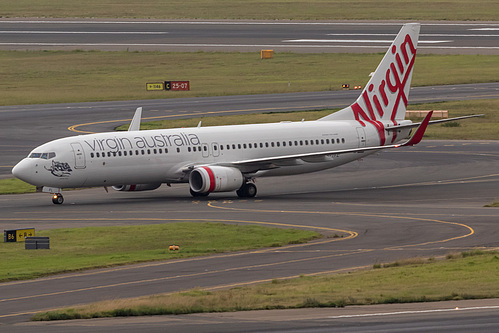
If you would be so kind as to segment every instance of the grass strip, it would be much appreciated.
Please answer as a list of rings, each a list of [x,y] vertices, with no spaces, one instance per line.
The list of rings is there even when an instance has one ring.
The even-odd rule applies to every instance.
[[[276,53],[273,59],[261,60],[259,53],[214,52],[184,53],[144,52],[64,51],[0,51],[0,70],[3,79],[0,83],[0,100],[3,105],[62,103],[125,100],[160,99],[180,97],[193,97],[338,90],[346,83],[353,85],[365,85],[369,78],[368,74],[375,70],[384,54],[312,54]],[[499,75],[499,55],[419,55],[416,62],[412,86],[442,85],[487,82],[496,82]],[[178,92],[156,91],[146,91],[146,83],[167,80],[190,80],[191,91]]]
[[[342,307],[352,305],[363,305],[489,298],[499,297],[499,256],[497,252],[470,251],[459,254],[451,254],[444,260],[413,259],[387,265],[380,269],[357,271],[341,274],[313,277],[303,276],[299,278],[287,280],[276,279],[268,283],[216,291],[197,289],[172,294],[105,301],[73,308],[66,308],[35,315],[32,320],[84,319],[106,317],[155,315],[252,310],[302,308],[315,307]]]
[[[150,261],[185,258],[268,247],[277,247],[289,244],[303,243],[321,236],[317,233],[307,230],[272,228],[248,225],[234,225],[218,223],[203,223],[186,222],[135,226],[92,227],[45,230],[36,231],[36,236],[50,236],[50,250],[24,250],[25,242],[9,243],[0,243],[0,257],[5,258],[0,266],[0,282],[15,280],[36,278],[52,274]],[[169,245],[179,245],[180,251],[169,251]]]
[[[36,187],[27,183],[16,178],[8,178],[6,179],[0,179],[0,194],[14,194],[35,193],[36,191]]]
[[[498,2],[487,0],[424,1],[424,3],[408,0],[364,0],[360,2],[354,2],[347,0],[243,0],[204,0],[176,1],[149,0],[140,4],[132,0],[120,0],[118,6],[116,0],[88,0],[83,2],[75,0],[56,1],[52,0],[3,0],[0,4],[0,11],[3,17],[90,17],[113,18],[200,19],[261,19],[274,20],[278,19],[295,20],[409,20],[496,20],[499,7]]]

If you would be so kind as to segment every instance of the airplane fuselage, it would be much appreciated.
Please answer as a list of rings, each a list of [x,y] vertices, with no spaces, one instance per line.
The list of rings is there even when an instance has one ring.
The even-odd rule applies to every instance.
[[[373,126],[362,126],[356,121],[338,121],[332,122],[306,121],[228,126],[205,127],[91,134],[64,138],[52,141],[36,148],[16,168],[31,171],[31,177],[24,172],[24,180],[36,185],[59,188],[76,187],[108,186],[128,184],[143,184],[188,182],[188,165],[213,164],[222,165],[239,161],[282,156],[374,146],[379,144],[379,134]],[[242,167],[241,171],[251,177],[299,174],[331,168],[363,157],[372,152],[357,152],[348,154],[313,157],[269,163],[267,170],[252,170],[251,164]],[[405,138],[408,134],[408,129],[397,138]]]

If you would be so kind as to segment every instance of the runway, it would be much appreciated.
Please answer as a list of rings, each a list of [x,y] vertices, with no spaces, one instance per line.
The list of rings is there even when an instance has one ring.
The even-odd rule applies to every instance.
[[[259,196],[250,200],[241,200],[230,194],[210,195],[207,200],[192,200],[186,186],[163,187],[156,191],[131,193],[111,192],[107,194],[101,189],[96,189],[67,192],[65,205],[54,206],[46,193],[0,197],[1,228],[33,227],[40,229],[105,225],[121,225],[175,222],[179,220],[255,224],[284,227],[312,228],[330,236],[336,234],[344,237],[327,238],[304,245],[214,256],[208,258],[152,263],[57,276],[36,280],[0,284],[0,323],[11,325],[27,320],[32,313],[45,309],[106,299],[172,292],[200,286],[210,290],[300,276],[342,272],[369,267],[376,263],[417,256],[430,257],[477,247],[499,248],[499,231],[496,224],[499,219],[499,209],[482,207],[499,197],[499,142],[493,141],[423,141],[419,146],[386,152],[332,170],[303,176],[262,179],[258,181]]]
[[[258,21],[207,21],[187,20],[183,21],[151,20],[124,20],[32,19],[28,20],[12,19],[1,19],[0,24],[0,49],[33,50],[62,50],[151,51],[185,52],[218,51],[258,52],[262,49],[272,49],[278,52],[384,52],[404,22],[371,21],[367,22],[355,21],[342,22]],[[499,54],[497,22],[422,22],[421,35],[417,53],[474,54]]]

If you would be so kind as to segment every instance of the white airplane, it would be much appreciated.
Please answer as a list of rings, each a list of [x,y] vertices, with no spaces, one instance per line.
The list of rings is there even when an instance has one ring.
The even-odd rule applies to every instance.
[[[403,26],[359,97],[352,105],[315,121],[287,122],[265,124],[201,127],[201,122],[196,128],[167,129],[139,131],[142,108],[138,108],[131,122],[128,132],[112,132],[66,137],[49,142],[36,148],[12,169],[13,175],[45,192],[52,193],[54,205],[63,203],[62,188],[109,186],[118,191],[137,191],[154,190],[164,183],[189,183],[191,196],[205,196],[212,192],[237,191],[238,197],[255,197],[257,190],[253,179],[260,177],[301,174],[335,167],[362,158],[379,150],[414,145],[421,140],[428,124],[473,117],[469,116],[435,121],[430,121],[431,111],[420,124],[404,119],[407,105],[420,27],[419,23],[410,23]],[[413,136],[406,140],[414,127],[418,127]]]

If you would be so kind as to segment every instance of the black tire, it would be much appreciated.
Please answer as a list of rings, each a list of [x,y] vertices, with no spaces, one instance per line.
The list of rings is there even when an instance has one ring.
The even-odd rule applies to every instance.
[[[54,194],[52,198],[52,202],[55,204],[62,204],[64,202],[64,198],[63,198],[62,194],[58,193],[60,194]]]
[[[245,187],[246,197],[251,198],[255,197],[257,193],[257,189],[255,185],[252,183],[247,183]]]
[[[252,183],[245,183],[240,189],[236,191],[237,195],[242,198],[250,198],[255,197],[257,193],[257,189],[255,185]]]

